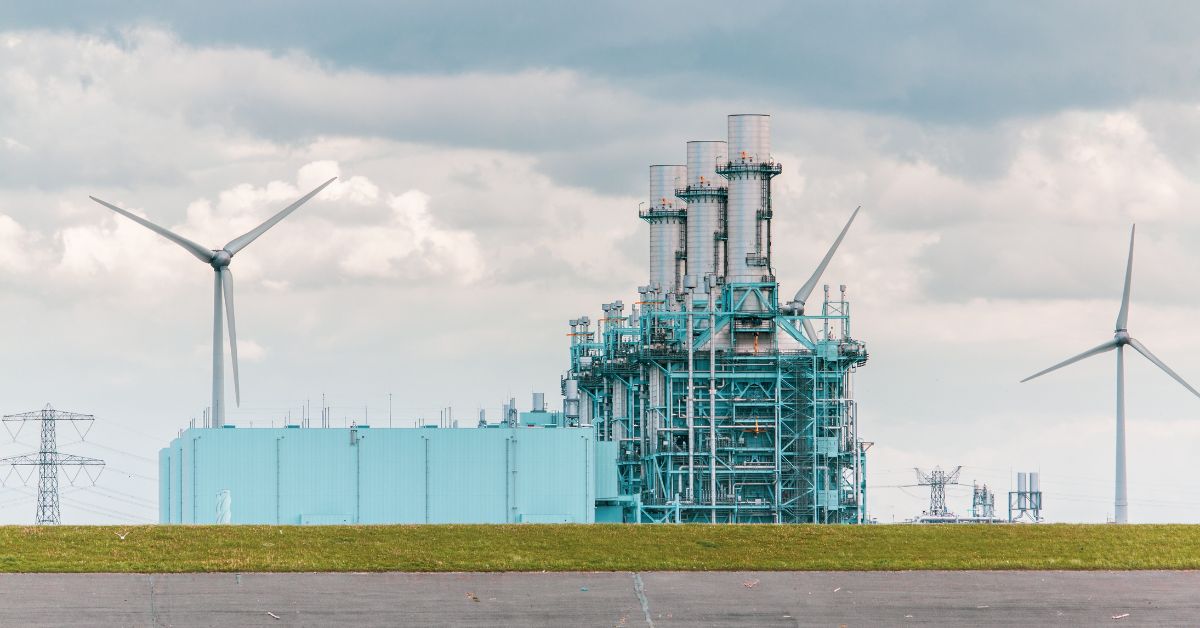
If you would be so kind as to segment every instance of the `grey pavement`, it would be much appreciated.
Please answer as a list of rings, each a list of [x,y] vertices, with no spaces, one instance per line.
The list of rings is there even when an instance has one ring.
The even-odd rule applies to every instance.
[[[914,625],[977,626],[1028,625],[1075,626],[1200,626],[1200,571],[1102,572],[923,572],[677,572],[374,574],[0,574],[0,626],[710,626],[889,626]]]

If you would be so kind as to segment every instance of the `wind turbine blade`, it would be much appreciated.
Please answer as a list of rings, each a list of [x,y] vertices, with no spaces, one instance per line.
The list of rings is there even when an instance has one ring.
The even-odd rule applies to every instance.
[[[254,229],[228,243],[224,249],[233,255],[248,245],[272,227],[335,181],[336,176],[325,182],[298,200],[282,210]]]
[[[187,250],[203,262],[208,263],[214,259],[215,254],[212,250],[202,246],[121,208],[93,196],[88,196],[94,201],[126,217],[177,244]]]
[[[811,321],[807,319],[802,319],[802,323],[806,333],[810,341],[817,344],[818,340],[815,328]]]
[[[1122,300],[1115,328],[1117,330],[1127,329],[1127,325],[1128,313],[1131,289],[1131,280],[1134,246],[1134,240],[1136,225],[1132,225],[1131,232],[1129,250],[1124,285]]]
[[[235,402],[240,408],[240,384],[238,364],[238,350],[235,319],[235,310],[233,296],[233,288],[231,270],[227,267],[220,269],[222,284],[222,289],[225,303],[226,317],[228,325],[232,368],[235,387]]]
[[[1023,383],[1092,356],[1104,353],[1112,350],[1118,346],[1118,342],[1114,339],[1107,342],[1094,348],[1077,355],[1057,364],[1034,374],[1022,380],[1021,383]]]
[[[1137,351],[1161,369],[1167,374],[1199,398],[1200,393],[1187,382],[1179,375],[1153,354],[1140,341],[1131,338],[1128,343]]]
[[[807,282],[798,290],[793,300],[802,304],[806,302],[811,293],[818,283],[822,275],[847,233],[854,220],[861,209],[861,205],[854,211],[846,224],[828,251],[823,259]]]

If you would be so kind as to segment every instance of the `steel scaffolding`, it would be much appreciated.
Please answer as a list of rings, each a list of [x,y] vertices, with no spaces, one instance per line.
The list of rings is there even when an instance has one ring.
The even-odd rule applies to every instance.
[[[819,315],[806,316],[781,314],[775,282],[719,285],[713,309],[697,298],[690,310],[669,311],[661,301],[644,300],[634,316],[625,317],[623,303],[609,303],[596,331],[577,318],[572,330],[570,377],[577,382],[581,400],[580,423],[594,425],[600,440],[619,441],[619,476],[626,521],[666,522],[859,523],[865,521],[865,444],[859,440],[851,383],[853,371],[867,361],[866,345],[850,336],[849,304],[844,295],[825,298]],[[815,343],[803,336],[802,320],[806,318],[823,332]],[[742,307],[747,299],[759,299],[766,307],[750,311]]]

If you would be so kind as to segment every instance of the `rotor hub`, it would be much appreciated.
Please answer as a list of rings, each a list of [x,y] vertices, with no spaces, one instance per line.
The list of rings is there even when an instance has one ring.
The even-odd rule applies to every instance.
[[[215,251],[214,259],[210,262],[214,269],[219,270],[229,266],[233,256],[226,250],[222,249],[223,250]]]
[[[1131,337],[1127,330],[1123,329],[1115,331],[1115,339],[1119,345],[1129,344]]]

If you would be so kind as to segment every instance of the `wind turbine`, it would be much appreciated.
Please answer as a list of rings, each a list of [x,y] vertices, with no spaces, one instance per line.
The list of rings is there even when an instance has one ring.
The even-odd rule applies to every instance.
[[[335,176],[282,210],[254,229],[232,240],[219,250],[208,249],[130,212],[93,196],[88,198],[124,216],[179,245],[203,262],[210,265],[215,272],[214,293],[212,410],[214,428],[225,425],[225,402],[222,309],[222,302],[224,296],[224,313],[228,320],[230,335],[231,360],[235,385],[235,401],[240,407],[240,390],[232,277],[229,265],[235,255],[334,181]]]
[[[1128,523],[1127,480],[1126,473],[1125,420],[1124,346],[1131,347],[1199,398],[1200,393],[1157,357],[1140,342],[1129,334],[1127,324],[1130,298],[1135,229],[1135,224],[1131,231],[1128,258],[1122,300],[1116,321],[1113,339],[1021,380],[1023,383],[1092,356],[1098,355],[1115,349],[1117,358],[1116,403],[1116,443],[1115,498],[1114,517],[1116,523]]]
[[[803,315],[806,302],[829,264],[836,251],[839,247],[862,206],[858,206],[853,212],[851,216],[820,263],[806,283],[798,290],[791,302],[787,305],[787,309],[798,315]],[[808,337],[814,344],[818,341],[815,328],[810,320],[802,318],[802,323]]]

